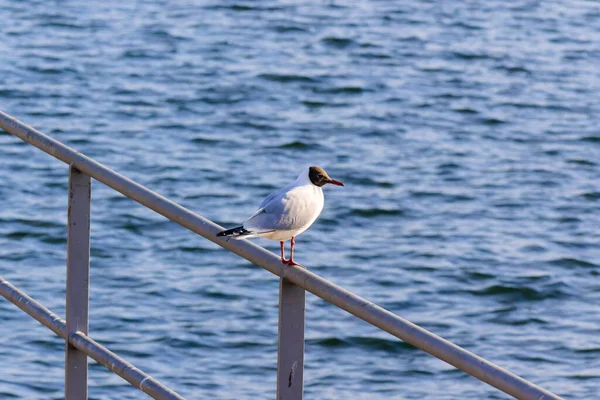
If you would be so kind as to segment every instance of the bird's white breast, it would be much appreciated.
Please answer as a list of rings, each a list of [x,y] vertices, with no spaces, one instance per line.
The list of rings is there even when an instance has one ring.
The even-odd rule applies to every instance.
[[[284,213],[288,217],[290,225],[295,229],[300,229],[303,231],[309,227],[319,216],[324,206],[324,198],[322,189],[311,184],[298,187],[289,192],[284,208]]]
[[[264,231],[269,230],[273,230],[259,235],[272,240],[288,240],[293,236],[299,235],[311,226],[321,213],[324,205],[324,199],[323,192],[321,188],[311,184],[294,186],[290,188],[274,198],[265,206],[265,212],[260,214],[248,221],[249,225],[259,228]]]

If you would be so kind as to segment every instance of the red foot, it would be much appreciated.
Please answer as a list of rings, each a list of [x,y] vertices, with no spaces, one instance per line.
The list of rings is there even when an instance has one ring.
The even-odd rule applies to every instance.
[[[304,269],[306,269],[307,268],[299,264],[292,260],[282,260],[282,264],[283,263],[287,265],[293,265],[298,266]]]
[[[291,239],[291,248],[290,259],[285,259],[284,256],[284,242],[280,241],[281,256],[281,260],[283,264],[300,266],[302,268],[307,269],[293,261],[293,252],[295,243],[295,239],[293,236]]]

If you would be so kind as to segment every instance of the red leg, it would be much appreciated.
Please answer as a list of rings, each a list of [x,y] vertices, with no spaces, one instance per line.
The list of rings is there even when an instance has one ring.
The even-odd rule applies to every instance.
[[[288,260],[285,259],[284,254],[284,241],[280,241],[281,257],[282,264],[283,263],[288,263]]]
[[[294,249],[295,245],[295,238],[293,235],[291,239],[291,244],[290,257],[288,261],[288,264],[291,265],[297,265],[293,260]]]
[[[295,237],[292,237],[291,240],[291,245],[290,258],[291,259],[287,260],[286,264],[291,265],[300,265],[295,262],[294,262],[293,258],[295,243]],[[304,266],[303,268],[305,268]]]

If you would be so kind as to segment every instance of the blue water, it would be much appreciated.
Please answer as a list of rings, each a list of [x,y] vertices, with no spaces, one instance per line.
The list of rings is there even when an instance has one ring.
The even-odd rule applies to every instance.
[[[297,260],[324,277],[568,399],[600,398],[600,164],[600,5],[583,1],[446,2],[442,1],[230,1],[62,2],[0,0],[0,108],[29,124],[223,226],[232,227],[251,214],[266,194],[294,179],[305,165],[320,165],[347,186],[326,188],[324,213],[313,227],[297,239]],[[263,399],[275,397],[278,279],[94,181],[93,185],[90,335],[189,399]],[[508,396],[405,344],[311,295],[307,297],[305,394],[307,399],[504,399]],[[11,136],[0,133],[0,274],[59,314],[64,315],[67,190],[67,166]],[[4,300],[0,301],[0,399],[62,399],[64,342]],[[141,399],[147,397],[94,362],[90,364],[90,399]],[[277,253],[277,242],[256,241]]]

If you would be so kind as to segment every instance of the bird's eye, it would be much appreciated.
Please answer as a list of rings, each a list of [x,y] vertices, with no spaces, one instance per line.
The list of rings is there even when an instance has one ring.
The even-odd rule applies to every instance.
[[[317,178],[320,179],[324,178],[323,177],[323,175],[319,173],[318,175],[317,173]]]

